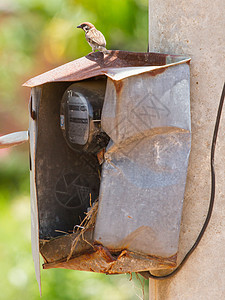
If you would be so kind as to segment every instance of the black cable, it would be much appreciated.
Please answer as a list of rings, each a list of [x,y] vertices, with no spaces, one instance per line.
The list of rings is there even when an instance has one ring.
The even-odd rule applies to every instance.
[[[146,277],[159,280],[166,279],[175,275],[181,268],[186,262],[187,260],[197,247],[199,244],[205,232],[211,218],[214,204],[215,196],[215,175],[214,160],[216,144],[218,133],[222,111],[224,103],[225,95],[225,82],[224,84],[221,96],[217,113],[216,122],[215,124],[213,137],[211,147],[211,194],[209,206],[207,215],[205,221],[201,230],[195,242],[191,248],[187,253],[177,268],[170,273],[166,275],[160,276],[153,275],[150,271],[141,273],[139,274],[143,275],[146,279]]]

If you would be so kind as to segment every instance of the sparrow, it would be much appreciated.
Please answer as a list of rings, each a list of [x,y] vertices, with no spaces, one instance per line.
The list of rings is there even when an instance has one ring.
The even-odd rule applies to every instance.
[[[92,48],[92,52],[90,53],[94,53],[97,50],[104,53],[104,54],[109,53],[107,49],[106,48],[106,41],[104,36],[100,31],[96,29],[94,25],[88,22],[84,22],[77,26],[77,28],[79,28],[83,29],[85,33],[85,37],[87,41]]]

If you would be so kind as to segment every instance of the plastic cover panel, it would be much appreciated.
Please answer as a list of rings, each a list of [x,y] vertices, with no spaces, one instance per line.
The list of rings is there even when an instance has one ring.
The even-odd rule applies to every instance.
[[[164,69],[157,74],[149,72],[115,81],[109,78],[107,84],[105,99],[102,115],[102,127],[111,138],[111,142],[106,151],[100,190],[100,201],[94,236],[96,242],[102,244],[110,250],[120,250],[124,249],[149,255],[168,257],[175,254],[178,249],[179,233],[189,155],[191,145],[190,110],[190,98],[189,65],[185,64],[173,66]]]

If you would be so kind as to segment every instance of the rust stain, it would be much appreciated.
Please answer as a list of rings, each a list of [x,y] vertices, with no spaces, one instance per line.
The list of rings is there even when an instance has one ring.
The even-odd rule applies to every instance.
[[[124,85],[122,80],[118,80],[120,81],[113,81],[116,91],[116,92],[119,97],[120,92],[121,93],[123,86]]]
[[[175,267],[176,265],[177,254],[167,258],[148,256],[147,257],[143,255],[134,253],[130,251],[123,250],[117,258],[118,259],[113,258],[113,260],[105,247],[98,245],[97,252],[85,253],[79,256],[75,257],[68,261],[64,260],[48,263],[44,263],[43,266],[44,269],[61,268],[77,270],[95,272],[109,274],[118,274],[136,272],[147,271],[151,269],[169,269]]]
[[[147,73],[149,76],[156,76],[164,72],[166,72],[164,71],[168,68],[166,67],[162,67],[164,68],[159,68],[151,71]]]
[[[186,63],[190,66],[191,61],[189,59]]]
[[[71,246],[71,239],[73,239],[76,234],[73,234],[54,239],[51,241],[41,243],[40,251],[43,257],[45,257],[43,267],[44,269],[57,268],[61,268],[110,274],[120,274],[124,273],[146,271],[150,269],[168,269],[176,266],[176,262],[177,254],[170,257],[161,257],[133,252],[125,249],[113,251],[100,244],[94,244],[94,248],[88,244],[93,242],[93,238],[91,232],[87,232],[84,237],[78,244],[77,248],[74,250],[73,255],[69,261],[67,261],[67,254],[69,253]]]
[[[77,234],[68,235],[58,238],[56,238],[50,241],[40,241],[40,251],[44,259],[43,269],[57,268],[61,268],[110,274],[120,274],[124,273],[146,271],[150,269],[168,269],[176,266],[176,254],[170,257],[160,257],[136,253],[125,249],[113,251],[101,244],[94,244],[94,246],[90,246],[90,243],[93,244],[93,238],[92,231],[85,233],[83,239],[80,239],[76,249],[74,250],[73,255],[69,261],[67,261],[67,255],[70,251],[71,247],[71,242]]]
[[[24,83],[23,86],[32,87],[42,85],[46,83],[52,82],[73,81],[78,81],[86,79],[97,76],[106,75],[110,68],[130,67],[145,66],[161,66],[165,65],[168,57],[178,61],[184,59],[184,56],[153,53],[129,52],[127,51],[111,50],[108,55],[104,55],[99,52],[93,53],[75,60],[71,62],[67,63],[33,78]]]
[[[94,247],[97,253],[98,251],[100,255],[104,258],[107,263],[110,263],[116,260],[112,255],[109,250],[105,247],[101,245],[95,245]]]
[[[125,256],[129,257],[129,252],[127,250],[123,250],[120,254],[118,258],[119,261],[123,256]]]

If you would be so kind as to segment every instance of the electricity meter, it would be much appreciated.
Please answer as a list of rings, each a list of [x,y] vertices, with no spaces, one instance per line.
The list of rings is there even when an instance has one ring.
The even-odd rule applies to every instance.
[[[62,98],[60,116],[60,125],[65,139],[67,143],[73,150],[81,152],[88,152],[96,154],[104,148],[106,147],[109,141],[109,136],[101,129],[101,114],[104,100],[105,88],[105,81],[100,80],[96,81],[88,81],[75,83],[68,87]]]

